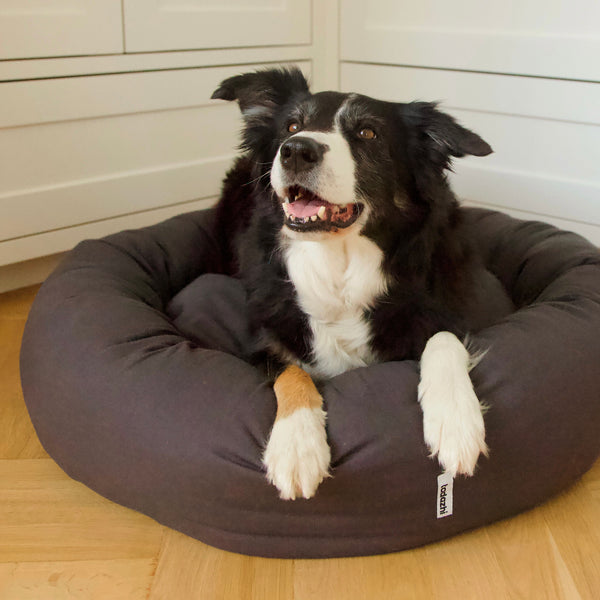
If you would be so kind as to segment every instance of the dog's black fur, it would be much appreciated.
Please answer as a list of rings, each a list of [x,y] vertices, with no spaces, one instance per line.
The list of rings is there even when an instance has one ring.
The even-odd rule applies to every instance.
[[[484,267],[463,222],[462,211],[449,186],[445,172],[450,167],[451,157],[470,155],[484,156],[492,151],[487,143],[429,102],[391,103],[353,94],[351,111],[344,123],[344,136],[348,139],[356,165],[357,190],[370,206],[369,218],[362,232],[382,249],[384,256],[382,268],[391,284],[385,296],[378,298],[366,316],[371,323],[372,348],[379,360],[419,359],[428,339],[438,331],[449,331],[462,338],[507,314],[513,306],[498,281]],[[286,128],[291,118],[300,119],[310,131],[330,129],[333,116],[349,95],[331,92],[312,95],[300,70],[281,69],[239,75],[223,82],[212,97],[238,101],[245,118],[241,148],[243,152],[225,179],[222,196],[217,209],[217,226],[230,273],[238,273],[247,285],[250,318],[261,349],[278,347],[309,365],[311,361],[311,333],[306,316],[300,308],[280,250],[280,234],[284,221],[281,204],[270,186],[269,174],[279,146],[291,135]],[[354,129],[367,126],[377,130],[377,141],[368,143],[353,136]]]

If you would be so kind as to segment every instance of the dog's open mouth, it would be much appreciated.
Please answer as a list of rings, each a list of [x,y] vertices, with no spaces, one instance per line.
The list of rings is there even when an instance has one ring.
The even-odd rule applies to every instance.
[[[342,205],[331,203],[321,198],[309,190],[298,185],[294,185],[288,189],[286,197],[282,204],[285,215],[285,224],[294,231],[333,231],[346,228],[353,224],[361,214],[364,207],[361,203],[353,203]]]

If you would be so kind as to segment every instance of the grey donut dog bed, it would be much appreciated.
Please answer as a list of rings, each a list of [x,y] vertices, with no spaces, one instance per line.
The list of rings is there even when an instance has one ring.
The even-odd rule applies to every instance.
[[[541,502],[576,481],[593,463],[600,453],[600,254],[585,239],[540,223],[518,221],[503,214],[480,209],[464,209],[487,264],[511,294],[518,310],[500,323],[476,334],[475,343],[490,350],[471,374],[479,397],[490,407],[485,417],[490,458],[481,458],[475,477],[454,480],[454,514],[437,519],[439,463],[429,458],[423,440],[421,409],[417,402],[418,364],[412,361],[380,364],[347,372],[323,384],[334,477],[323,482],[313,500],[282,501],[264,476],[260,455],[274,419],[277,401],[262,372],[244,360],[250,342],[246,328],[245,295],[240,282],[224,274],[213,230],[214,210],[186,214],[153,226],[79,244],[42,286],[29,315],[20,358],[23,390],[32,421],[46,450],[70,476],[118,503],[150,515],[159,522],[215,546],[232,551],[268,557],[328,557],[386,553],[425,544],[518,513]]]

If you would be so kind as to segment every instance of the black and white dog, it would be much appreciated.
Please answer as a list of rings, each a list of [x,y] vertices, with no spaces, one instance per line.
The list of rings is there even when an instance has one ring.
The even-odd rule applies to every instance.
[[[472,359],[463,342],[466,334],[486,326],[511,311],[511,303],[497,280],[485,269],[470,242],[462,222],[462,213],[444,175],[452,156],[486,155],[493,151],[485,141],[427,102],[403,104],[379,101],[361,95],[330,92],[311,94],[303,74],[297,69],[274,69],[245,74],[225,80],[212,97],[238,102],[244,118],[243,153],[227,176],[216,215],[227,255],[247,287],[250,318],[260,348],[279,364],[274,386],[278,404],[277,415],[263,458],[269,480],[278,488],[281,498],[312,497],[329,470],[330,456],[321,397],[312,379],[330,378],[345,371],[380,361],[420,359],[421,375],[418,398],[424,414],[424,436],[431,453],[448,473],[472,475],[480,454],[487,454],[483,414],[469,377]]]

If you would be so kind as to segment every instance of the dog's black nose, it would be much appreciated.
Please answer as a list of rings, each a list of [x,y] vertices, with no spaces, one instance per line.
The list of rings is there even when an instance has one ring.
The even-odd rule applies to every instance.
[[[311,169],[318,165],[322,160],[328,146],[308,137],[294,136],[286,141],[281,147],[280,152],[280,158],[282,166],[286,169],[296,172],[306,171]]]

